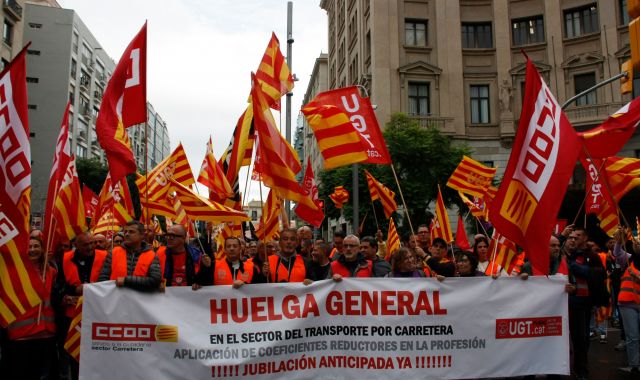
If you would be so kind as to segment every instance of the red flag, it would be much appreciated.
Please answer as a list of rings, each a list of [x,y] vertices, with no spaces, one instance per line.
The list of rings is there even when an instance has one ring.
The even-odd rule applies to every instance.
[[[83,186],[82,195],[85,209],[86,217],[93,218],[97,208],[99,201],[98,197],[87,185]]]
[[[366,148],[368,159],[364,163],[387,164],[391,164],[391,158],[389,154],[377,119],[371,105],[370,98],[365,98],[361,97],[358,87],[352,86],[324,92],[319,94],[313,99],[312,103],[318,105],[328,105],[336,107],[348,116],[353,126],[358,132],[362,142]]]
[[[301,218],[317,228],[321,225],[324,218],[324,212],[321,207],[318,206],[318,210],[313,210],[301,203],[298,203],[294,209],[294,212]],[[311,165],[310,159],[307,159],[307,166],[305,171],[305,175],[303,179],[302,186],[303,191],[307,194],[316,205],[318,205],[318,188]]]
[[[341,209],[345,203],[349,200],[349,192],[342,186],[337,186],[334,188],[334,192],[328,197],[332,200],[336,208]]]
[[[616,155],[634,133],[640,120],[640,98],[636,98],[624,106],[613,114],[599,126],[588,131],[576,133],[582,140],[587,150],[592,158],[604,158]]]
[[[611,237],[620,224],[617,212],[617,206],[611,195],[610,191],[605,187],[607,182],[605,167],[605,159],[594,159],[593,161],[581,155],[580,161],[587,174],[586,189],[585,211],[587,214],[591,213],[595,213],[600,221],[600,227]]]
[[[455,242],[454,244],[463,250],[471,250],[471,247],[469,243],[464,225],[464,221],[461,215],[458,215],[458,222],[456,234],[455,238]]]
[[[491,221],[498,230],[510,240],[524,248],[533,266],[547,274],[549,265],[549,253],[548,244],[551,231],[576,163],[581,145],[572,127],[555,99],[530,60],[527,63],[525,96],[520,121],[512,151],[501,186],[490,206]]]
[[[0,326],[5,327],[40,303],[45,291],[42,281],[28,257],[31,179],[31,163],[27,101],[25,53],[30,44],[27,44],[11,63],[7,65],[0,75],[0,140]]]
[[[116,183],[125,176],[136,171],[136,167],[128,136],[125,127],[147,122],[146,87],[146,52],[147,42],[146,35],[146,23],[124,52],[104,92],[102,101],[96,122],[96,133],[101,146],[105,151],[112,180]]]
[[[71,241],[78,235],[86,231],[87,229],[85,210],[83,201],[75,163],[75,157],[73,157],[69,163],[55,200],[53,212],[53,216],[56,220],[56,231],[59,236],[62,236]]]
[[[45,211],[45,215],[43,233],[44,239],[43,243],[47,253],[51,250],[53,243],[53,236],[54,232],[53,223],[53,205],[55,201],[57,193],[71,158],[69,142],[69,126],[68,119],[69,115],[70,103],[68,102],[63,115],[60,132],[57,140],[49,182]]]

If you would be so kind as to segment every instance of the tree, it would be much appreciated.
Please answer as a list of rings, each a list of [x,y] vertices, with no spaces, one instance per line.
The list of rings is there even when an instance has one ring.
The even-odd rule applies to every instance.
[[[435,127],[421,127],[416,121],[401,113],[393,114],[383,134],[394,164],[414,229],[421,224],[430,222],[432,215],[428,210],[429,203],[436,199],[439,183],[446,205],[461,203],[456,192],[445,186],[448,179],[465,154],[470,154],[470,149],[465,145],[453,145],[450,137],[444,135]],[[398,205],[402,204],[400,194],[390,167],[385,165],[359,165],[359,213],[361,221],[366,213],[369,213],[364,223],[363,234],[372,235],[377,228],[370,200],[364,169],[368,170],[378,180],[395,192]],[[332,171],[322,171],[321,176],[320,197],[326,201],[327,217],[337,218],[341,213],[333,205],[329,198],[335,186],[343,185],[353,195],[352,174],[352,167],[343,167]],[[385,233],[388,225],[380,205],[377,200],[374,205],[379,227]],[[344,206],[344,213],[348,218],[352,213],[352,201]],[[405,221],[400,229],[405,235],[409,230],[409,223]]]

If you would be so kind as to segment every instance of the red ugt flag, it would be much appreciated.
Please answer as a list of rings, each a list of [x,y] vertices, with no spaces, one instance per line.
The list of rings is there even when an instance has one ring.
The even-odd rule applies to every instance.
[[[125,128],[134,125],[146,122],[147,118],[146,95],[146,23],[131,42],[123,54],[106,88],[96,122],[96,132],[101,146],[105,151],[111,176],[113,183],[118,183],[123,177],[136,171],[136,167],[128,136]]]
[[[490,207],[491,220],[495,227],[506,237],[524,248],[528,255],[532,265],[543,273],[548,273],[549,261],[549,240],[556,218],[579,154],[580,144],[575,132],[557,102],[540,76],[532,62],[528,59],[527,64],[525,96],[520,121],[515,140],[502,183]]]

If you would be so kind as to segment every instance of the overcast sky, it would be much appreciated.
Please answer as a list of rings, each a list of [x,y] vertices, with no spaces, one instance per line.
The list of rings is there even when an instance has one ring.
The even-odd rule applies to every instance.
[[[109,55],[117,62],[125,48],[144,23],[148,19],[148,56],[147,81],[148,100],[167,123],[173,149],[182,141],[196,179],[210,134],[213,138],[215,156],[219,158],[229,141],[237,120],[246,107],[246,101],[250,92],[250,72],[256,70],[273,31],[280,41],[282,53],[286,56],[287,0],[278,0],[58,0],[62,7],[74,9]],[[293,135],[302,101],[315,60],[322,52],[327,52],[327,13],[319,7],[320,0],[293,0],[293,71],[298,78],[293,91],[292,130]],[[257,186],[254,182],[249,193],[249,199],[258,199]],[[241,174],[240,190],[244,191],[245,169]],[[283,136],[285,117],[283,100],[282,129]],[[277,122],[281,115],[274,113]]]

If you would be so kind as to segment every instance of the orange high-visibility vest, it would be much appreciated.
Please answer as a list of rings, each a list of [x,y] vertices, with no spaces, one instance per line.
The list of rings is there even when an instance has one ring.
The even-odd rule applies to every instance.
[[[367,278],[372,277],[372,263],[370,260],[366,260],[367,262],[367,267],[362,267],[359,264],[353,277],[347,267],[338,261],[331,262],[331,269],[334,274],[338,274],[344,277]]]
[[[112,254],[112,260],[111,265],[112,267],[110,280],[114,280],[120,277],[125,277],[128,275],[127,270],[127,260],[125,247],[114,247]],[[150,249],[140,254],[133,273],[133,276],[146,276],[153,260],[156,256],[155,252]]]
[[[244,272],[243,272],[238,269],[236,273],[236,277],[234,280],[233,276],[232,271],[228,264],[226,259],[219,259],[221,260],[216,260],[214,270],[215,268],[214,277],[214,285],[232,285],[235,280],[241,280],[246,283],[251,283],[254,270],[254,263],[248,261],[244,262],[240,262],[240,265],[243,266]]]
[[[46,294],[42,300],[42,308],[38,307],[32,308],[23,315],[19,317],[11,324],[7,328],[8,335],[10,340],[16,340],[27,339],[41,333],[46,332],[52,336],[56,333],[55,316],[51,301],[51,294],[53,283],[58,272],[52,267],[48,267],[45,282]],[[40,313],[40,318],[38,324],[38,317]]]
[[[290,274],[286,267],[282,264],[279,255],[272,255],[268,257],[271,274],[270,278],[273,283],[286,282],[302,282],[306,277],[306,270],[302,256],[297,253],[294,257],[296,258]]]
[[[157,248],[156,253],[157,256],[159,260],[161,271],[162,277],[164,278],[165,269],[166,263],[166,246],[161,246]]]
[[[629,303],[635,303],[636,305],[640,305],[640,279],[638,277],[639,273],[632,262],[625,272],[621,279],[621,285],[620,292],[618,296],[618,302]]]
[[[77,266],[73,260],[75,251],[68,251],[64,253],[63,262],[63,271],[66,283],[74,287],[77,287],[82,284],[79,274]],[[95,250],[94,258],[89,282],[93,283],[98,281],[99,275],[105,259],[107,255],[107,252],[103,250]],[[75,314],[76,305],[65,305],[65,315],[72,318]]]

